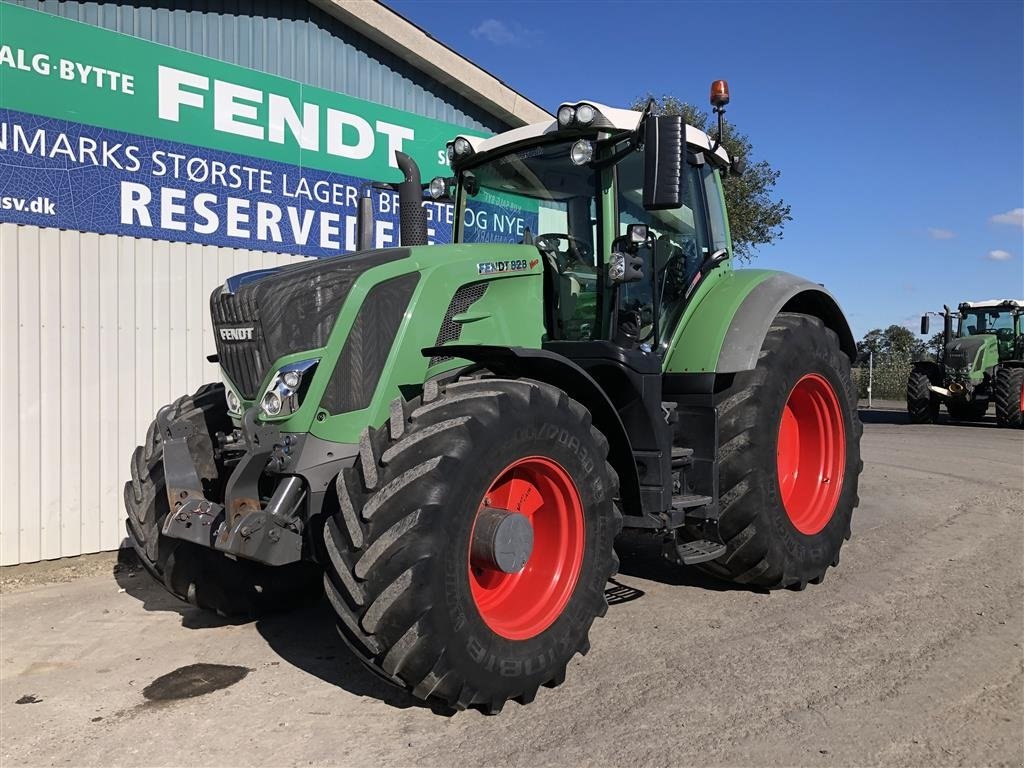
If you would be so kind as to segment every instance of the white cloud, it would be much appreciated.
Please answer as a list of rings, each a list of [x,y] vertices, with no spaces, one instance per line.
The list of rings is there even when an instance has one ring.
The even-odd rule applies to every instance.
[[[1012,254],[1005,250],[997,249],[989,251],[986,257],[988,260],[995,261],[1006,261],[1012,259]]]
[[[1024,228],[1024,208],[1017,208],[1000,214],[994,215],[989,219],[993,223],[1004,224]]]
[[[534,33],[517,23],[509,24],[496,18],[487,18],[470,31],[474,38],[485,40],[495,45],[515,45],[526,44]]]
[[[956,235],[951,230],[939,228],[928,228],[928,233],[931,238],[935,240],[946,240],[954,238]]]

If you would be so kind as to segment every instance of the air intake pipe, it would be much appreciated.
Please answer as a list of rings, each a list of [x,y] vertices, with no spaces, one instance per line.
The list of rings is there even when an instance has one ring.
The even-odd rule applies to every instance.
[[[404,173],[404,180],[398,184],[400,225],[400,244],[405,247],[412,246],[427,245],[427,212],[423,206],[423,192],[420,171],[415,161],[406,153],[395,151],[395,157],[398,168]]]

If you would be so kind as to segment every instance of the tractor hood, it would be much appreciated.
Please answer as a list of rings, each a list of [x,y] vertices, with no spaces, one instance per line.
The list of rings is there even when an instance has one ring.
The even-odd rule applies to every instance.
[[[990,334],[980,334],[975,336],[969,336],[955,339],[946,346],[945,365],[950,368],[960,370],[964,369],[975,370],[979,366],[984,356],[983,351],[988,347],[995,351],[997,340],[995,336]]]
[[[242,397],[251,401],[272,362],[286,355],[324,346],[344,301],[357,278],[369,269],[408,257],[411,252],[406,248],[392,248],[364,252],[356,255],[323,259],[235,276],[211,295],[211,317],[220,365]]]

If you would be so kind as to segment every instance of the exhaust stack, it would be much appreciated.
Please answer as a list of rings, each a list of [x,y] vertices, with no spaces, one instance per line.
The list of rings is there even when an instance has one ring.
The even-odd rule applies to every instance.
[[[423,195],[420,171],[416,163],[407,153],[395,151],[396,163],[404,175],[404,180],[398,184],[400,225],[400,244],[405,247],[412,246],[427,245],[427,211],[422,207]]]

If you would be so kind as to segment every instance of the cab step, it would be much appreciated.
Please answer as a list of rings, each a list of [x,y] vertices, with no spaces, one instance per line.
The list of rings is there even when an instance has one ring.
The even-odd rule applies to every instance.
[[[682,469],[692,465],[694,449],[686,447],[675,446],[672,448],[671,461],[671,469],[676,470]]]
[[[680,563],[686,565],[693,565],[717,559],[726,552],[726,545],[722,543],[708,540],[697,540],[693,541],[676,543],[676,549]]]
[[[682,510],[684,511],[704,507],[712,503],[713,499],[709,496],[694,494],[681,494],[672,496],[672,506],[674,510]]]

